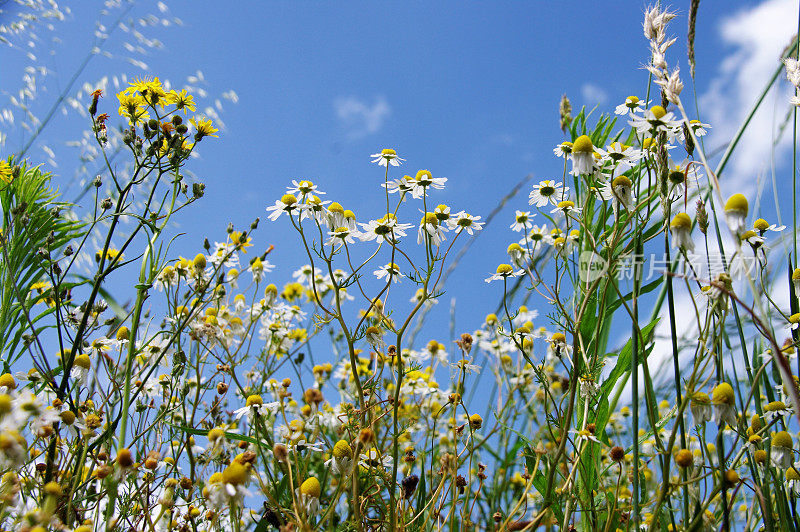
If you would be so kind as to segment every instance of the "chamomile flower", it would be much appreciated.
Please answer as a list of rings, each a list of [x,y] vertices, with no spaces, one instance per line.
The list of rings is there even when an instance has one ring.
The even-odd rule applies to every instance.
[[[787,431],[780,431],[773,433],[771,439],[770,460],[773,466],[781,468],[786,468],[792,465],[793,461],[793,442],[791,437]]]
[[[301,221],[305,219],[313,219],[322,224],[326,224],[328,212],[327,207],[330,201],[322,201],[319,197],[313,194],[308,194],[302,200],[303,208],[301,212],[300,219]]]
[[[478,231],[482,229],[484,222],[479,222],[482,216],[474,216],[464,211],[460,211],[453,216],[455,220],[455,226],[459,231],[465,231],[472,236],[474,231]]]
[[[714,388],[711,398],[714,409],[715,422],[721,427],[726,423],[732,426],[736,426],[735,401],[735,395],[732,387],[729,383],[723,382]]]
[[[259,395],[251,395],[247,398],[245,406],[234,411],[235,419],[240,419],[245,413],[251,422],[256,416],[265,416],[279,408],[279,403],[275,402],[269,403],[264,403],[263,398]]]
[[[496,273],[489,277],[484,280],[488,283],[497,280],[501,280],[516,277],[522,275],[524,272],[524,270],[519,270],[515,271],[511,265],[507,264],[501,264],[496,268]]]
[[[382,454],[377,448],[372,447],[362,453],[359,463],[362,467],[373,469],[374,468],[381,468],[388,469],[392,467],[393,461],[392,457],[386,454]]]
[[[797,468],[793,466],[786,469],[785,475],[787,488],[789,488],[794,494],[796,496],[800,495],[800,472]]]
[[[394,263],[389,263],[384,266],[378,269],[373,272],[378,280],[391,277],[393,282],[398,283],[403,276],[400,271],[399,266]]]
[[[740,236],[740,240],[749,244],[755,253],[764,243],[765,239],[761,236],[760,236],[753,230],[749,230],[744,232]]]
[[[624,173],[631,169],[642,156],[642,152],[636,148],[619,142],[614,142],[608,146],[605,150],[598,148],[595,149],[601,156],[602,162],[610,161],[613,165],[613,174],[619,175]]]
[[[412,227],[410,224],[399,223],[394,215],[390,213],[377,220],[373,220],[367,223],[359,223],[362,229],[360,233],[359,238],[363,241],[391,242],[396,240],[397,238],[406,236],[406,230]]]
[[[644,102],[640,100],[637,96],[628,96],[624,103],[617,105],[615,109],[615,115],[623,115],[631,113],[644,106],[649,102]]]
[[[429,170],[419,170],[415,177],[415,185],[412,192],[412,196],[416,199],[420,199],[425,195],[428,188],[443,190],[447,178],[434,178]]]
[[[744,231],[746,218],[748,214],[749,207],[747,198],[743,194],[737,193],[730,197],[725,204],[724,209],[726,221],[731,231],[736,234],[740,234]]]
[[[551,334],[550,338],[545,338],[549,345],[549,352],[553,354],[554,356],[559,358],[563,355],[572,351],[572,347],[567,343],[565,334],[558,332]]]
[[[329,228],[334,229],[345,225],[345,218],[344,214],[345,212],[341,204],[337,202],[332,202],[327,207],[327,211],[326,222]]]
[[[450,207],[444,204],[440,204],[434,209],[433,213],[435,214],[439,224],[445,226],[449,229],[453,229],[455,226],[455,221],[451,214]]]
[[[535,185],[529,195],[529,205],[534,205],[538,207],[543,207],[549,203],[555,204],[566,196],[569,192],[569,188],[563,186],[563,183],[557,183],[552,180],[542,180],[539,184]]]
[[[753,227],[754,230],[758,231],[759,235],[762,236],[768,231],[779,232],[783,231],[786,227],[784,225],[770,224],[766,220],[759,218],[754,222]]]
[[[354,238],[358,236],[358,233],[353,231],[347,227],[339,227],[334,230],[328,233],[330,238],[326,241],[326,245],[335,245],[345,243],[354,243]]]
[[[555,147],[553,151],[556,156],[562,158],[567,159],[568,155],[572,153],[573,143],[569,141],[565,141]]]
[[[297,496],[305,510],[308,516],[315,516],[319,510],[319,498],[321,494],[321,485],[318,479],[314,477],[309,477],[297,489]]]
[[[571,214],[575,216],[580,215],[581,209],[575,206],[574,202],[570,200],[563,200],[558,203],[555,208],[550,211],[553,214],[563,214],[568,217]]]
[[[788,324],[785,328],[789,330],[794,330],[798,328],[799,325],[800,327],[800,313],[796,313],[789,316],[788,320]]]
[[[303,205],[299,203],[296,197],[292,194],[286,194],[279,200],[277,200],[273,206],[267,207],[266,211],[270,213],[268,217],[271,221],[276,221],[284,212],[290,217],[294,211],[302,211]]]
[[[764,418],[768,425],[777,419],[781,419],[790,415],[791,412],[784,402],[780,401],[773,401],[764,406]]]
[[[438,247],[445,239],[444,233],[445,233],[448,227],[441,224],[435,213],[428,212],[422,217],[418,231],[417,244],[422,244],[429,241]]]
[[[673,246],[680,249],[690,252],[694,252],[694,243],[691,236],[692,224],[690,217],[685,213],[678,213],[673,219],[670,224],[670,230],[673,236]]]
[[[622,204],[629,212],[634,207],[635,197],[632,192],[632,182],[627,176],[622,175],[615,178],[610,182],[605,182],[599,190],[600,196],[605,200],[611,200],[616,205]]]
[[[466,374],[477,373],[481,372],[481,367],[477,365],[471,363],[471,361],[467,359],[462,359],[457,362],[450,365],[453,368],[466,373]]]
[[[517,210],[515,214],[515,222],[509,227],[516,232],[520,232],[526,230],[528,226],[532,217],[530,211],[521,211]]]
[[[698,120],[694,119],[689,121],[689,126],[696,137],[704,136],[709,132],[707,130],[711,128],[710,124],[703,123]],[[681,143],[685,142],[685,137],[684,132],[682,127],[678,135],[678,139]]]
[[[661,105],[656,105],[645,111],[643,115],[633,114],[628,124],[636,129],[639,136],[646,135],[654,138],[659,133],[666,133],[668,137],[674,137],[677,132],[680,128],[680,122],[676,120],[672,112],[667,112]]]
[[[571,173],[574,175],[587,175],[593,173],[595,160],[594,155],[594,147],[591,139],[586,135],[580,135],[574,142],[572,148],[571,157],[573,165]]]
[[[352,469],[354,453],[352,448],[348,442],[344,440],[339,440],[334,446],[331,459],[325,462],[326,466],[330,467],[333,474],[339,476],[344,475],[348,475]]]
[[[370,155],[372,163],[376,163],[380,166],[385,166],[390,165],[396,167],[401,165],[406,160],[399,157],[394,149],[388,148],[384,148],[381,152]]]
[[[515,242],[508,246],[507,252],[512,263],[518,267],[522,267],[527,263],[526,256],[527,252],[520,244]]]
[[[539,226],[537,225],[533,225],[526,238],[521,240],[520,243],[521,245],[526,246],[529,244],[533,244],[534,248],[540,242],[546,241],[548,232],[547,231],[547,226],[545,225]]]
[[[592,432],[585,428],[581,430],[571,430],[568,432],[575,434],[576,445],[584,441],[590,441],[600,443],[600,442]]]
[[[91,360],[88,354],[81,354],[74,357],[73,366],[71,370],[70,376],[75,379],[78,386],[82,386],[86,384],[88,379],[89,373],[91,369]]]
[[[388,183],[382,183],[381,186],[387,189],[388,193],[392,194],[395,193],[399,193],[404,196],[407,193],[413,193],[417,185],[416,181],[413,177],[406,175],[401,178],[388,181]]]
[[[302,180],[298,182],[297,180],[292,180],[292,187],[287,187],[287,193],[298,196],[302,199],[311,194],[323,195],[326,193],[318,190],[318,186],[308,180]]]
[[[697,425],[703,424],[711,420],[713,415],[713,409],[710,398],[707,393],[701,392],[697,392],[691,397],[690,408],[692,415],[694,424]]]

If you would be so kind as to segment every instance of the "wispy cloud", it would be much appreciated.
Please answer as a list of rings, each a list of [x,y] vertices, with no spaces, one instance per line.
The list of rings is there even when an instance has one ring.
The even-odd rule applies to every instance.
[[[699,98],[703,120],[712,124],[711,146],[717,146],[729,140],[741,124],[763,88],[780,62],[780,55],[795,31],[796,19],[790,15],[796,12],[796,0],[768,0],[756,6],[739,11],[723,19],[719,27],[721,42],[732,49],[721,61],[708,91]],[[782,90],[773,91],[771,98],[762,104],[740,142],[729,164],[723,184],[725,194],[736,192],[754,192],[755,184],[753,177],[769,169],[771,151],[778,127],[787,108],[789,95],[786,83],[781,83]],[[790,147],[791,140],[786,135],[774,149],[777,159]]]
[[[608,99],[608,93],[601,87],[592,83],[584,83],[580,89],[583,103],[588,106],[592,106],[605,103]]]
[[[391,114],[391,108],[383,96],[376,97],[372,104],[354,96],[336,98],[334,102],[334,108],[336,115],[345,131],[347,137],[351,140],[359,139],[378,132],[383,126],[386,120]]]

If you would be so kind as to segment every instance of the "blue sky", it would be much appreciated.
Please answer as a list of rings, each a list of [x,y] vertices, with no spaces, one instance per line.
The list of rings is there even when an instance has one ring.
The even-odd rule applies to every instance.
[[[129,14],[135,18],[153,13],[166,18],[179,17],[183,25],[142,30],[163,42],[163,49],[147,51],[145,71],[125,62],[124,33],[114,33],[105,48],[113,58],[95,57],[81,78],[89,83],[105,75],[156,75],[180,86],[185,78],[201,69],[211,95],[234,89],[239,103],[224,102],[225,129],[218,139],[203,141],[201,158],[189,166],[206,185],[206,197],[180,218],[180,230],[186,232],[175,249],[184,254],[196,254],[204,238],[221,240],[228,222],[244,228],[257,216],[263,217],[255,249],[274,244],[275,283],[285,282],[294,268],[304,263],[296,238],[285,222],[269,224],[264,208],[278,199],[292,179],[309,178],[365,221],[380,215],[382,173],[367,157],[383,147],[394,147],[408,162],[394,177],[423,168],[449,178],[448,187],[433,200],[485,217],[510,188],[530,172],[538,179],[560,178],[563,166],[552,154],[552,147],[564,139],[558,126],[557,101],[566,92],[576,111],[584,104],[609,112],[628,95],[645,93],[648,49],[640,27],[645,4],[638,2],[402,2],[171,2],[167,14],[154,2],[136,2]],[[793,0],[701,2],[697,31],[697,92],[701,97],[701,119],[715,118],[709,144],[716,147],[728,140],[765,77],[776,66],[775,53],[788,41],[798,8]],[[449,283],[452,289],[442,300],[429,329],[431,336],[446,341],[450,296],[457,296],[457,333],[473,329],[496,307],[501,287],[482,282],[506,256],[505,248],[515,238],[508,228],[516,208],[527,208],[526,189],[476,242]],[[43,32],[36,59],[53,71],[38,106],[44,109],[84,57],[102,2],[88,1],[73,4],[71,17],[55,26],[61,40],[52,56],[47,54],[51,38]],[[731,178],[722,187],[744,185],[769,169],[769,132],[785,109],[774,106],[761,115],[751,145],[731,167]],[[84,124],[66,119],[55,122],[45,138],[60,155],[55,171],[66,182],[72,175],[74,152],[63,146],[63,139],[77,138]],[[678,41],[668,55],[669,66],[680,65],[687,93],[692,90],[685,53],[686,1],[673,5],[679,14],[670,27]],[[14,90],[30,60],[18,50],[0,48],[3,91]],[[13,153],[21,138],[12,130],[2,152]],[[117,108],[110,93],[100,106],[112,115]],[[785,142],[775,153],[779,170],[785,167]],[[417,223],[419,217],[410,210],[407,222]]]

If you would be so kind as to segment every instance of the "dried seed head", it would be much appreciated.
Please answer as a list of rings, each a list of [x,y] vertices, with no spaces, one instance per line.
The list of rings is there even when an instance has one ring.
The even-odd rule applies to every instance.
[[[625,453],[623,448],[619,446],[614,446],[610,451],[610,458],[615,462],[621,462],[624,458]]]

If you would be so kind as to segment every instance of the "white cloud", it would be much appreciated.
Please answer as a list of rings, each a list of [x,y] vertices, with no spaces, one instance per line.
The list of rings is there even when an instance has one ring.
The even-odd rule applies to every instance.
[[[780,54],[788,44],[796,29],[796,0],[768,0],[756,6],[739,11],[723,19],[719,27],[720,37],[724,45],[733,49],[721,61],[708,91],[700,97],[700,108],[704,121],[712,123],[709,146],[718,146],[728,142],[735,133],[779,63]],[[722,183],[724,196],[735,192],[754,193],[756,180],[752,178],[769,170],[770,156],[775,135],[788,105],[789,91],[782,75],[781,90],[773,92],[758,110],[726,169]],[[791,136],[784,136],[775,149],[776,158],[785,153],[791,143]]]
[[[580,89],[583,102],[588,106],[592,106],[605,103],[608,99],[607,93],[604,89],[597,85],[592,83],[584,83]]]
[[[391,108],[383,95],[378,97],[371,105],[364,100],[352,96],[337,98],[334,102],[334,108],[336,115],[345,131],[348,138],[354,140],[376,133],[383,127],[385,121],[391,114]]]

